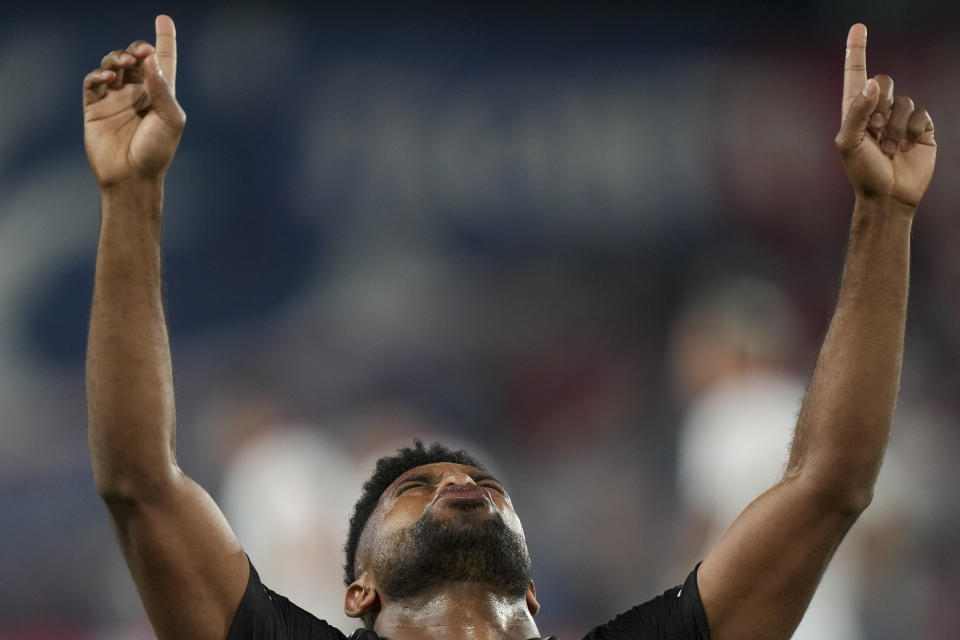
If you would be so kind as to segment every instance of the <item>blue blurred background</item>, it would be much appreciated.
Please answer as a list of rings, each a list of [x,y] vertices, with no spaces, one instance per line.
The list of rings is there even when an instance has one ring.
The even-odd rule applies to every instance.
[[[353,499],[374,458],[417,436],[469,446],[504,476],[525,526],[535,565],[542,633],[572,637],[682,580],[713,535],[733,518],[704,495],[743,485],[736,510],[772,478],[733,478],[762,458],[782,470],[789,430],[835,296],[853,197],[831,143],[838,124],[845,30],[857,20],[869,26],[868,70],[887,73],[934,116],[940,148],[937,172],[915,224],[912,294],[901,406],[878,501],[845,543],[839,612],[824,614],[837,638],[955,638],[960,624],[960,504],[956,501],[960,367],[960,225],[956,224],[960,45],[960,5],[925,2],[714,3],[570,9],[545,3],[516,7],[239,4],[227,9],[182,2],[132,8],[53,3],[6,6],[0,39],[0,640],[153,637],[93,486],[86,450],[83,363],[98,223],[98,192],[83,153],[80,82],[106,52],[152,34],[153,16],[162,10],[176,19],[179,39],[178,97],[189,118],[167,182],[165,209],[166,295],[178,390],[180,464],[218,499],[267,583],[345,629],[338,552]],[[767,444],[744,424],[769,434],[774,414],[787,416]]]

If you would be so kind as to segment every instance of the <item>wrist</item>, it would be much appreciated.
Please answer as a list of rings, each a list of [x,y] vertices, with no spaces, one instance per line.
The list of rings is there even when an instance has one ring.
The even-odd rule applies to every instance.
[[[859,193],[856,195],[854,215],[863,215],[880,216],[912,220],[917,208],[915,205],[908,204],[894,198],[887,196],[878,197],[874,196],[867,196]]]
[[[131,177],[121,181],[99,186],[101,198],[114,200],[133,197],[145,197],[162,193],[164,182],[164,175],[159,175],[154,177]]]
[[[155,178],[142,178],[130,179],[100,188],[102,216],[121,215],[140,215],[159,218],[162,206],[163,190],[163,177],[159,176]]]
[[[115,184],[100,190],[101,198],[101,234],[120,234],[126,237],[138,236],[145,233],[159,243],[162,224],[163,180],[160,176],[158,179],[130,180]]]

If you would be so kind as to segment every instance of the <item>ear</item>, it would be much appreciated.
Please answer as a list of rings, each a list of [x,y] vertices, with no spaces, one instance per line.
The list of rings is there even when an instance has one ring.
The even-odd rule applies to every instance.
[[[526,603],[531,615],[535,616],[539,610],[540,606],[536,598],[536,589],[533,581],[531,580],[525,595]]]
[[[347,588],[344,605],[344,612],[348,617],[359,618],[371,613],[378,613],[381,607],[379,595],[368,573],[364,572],[360,577]]]

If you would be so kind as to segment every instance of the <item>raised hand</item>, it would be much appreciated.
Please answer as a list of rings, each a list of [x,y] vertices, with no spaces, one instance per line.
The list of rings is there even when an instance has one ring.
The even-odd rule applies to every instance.
[[[879,75],[868,80],[866,69],[866,26],[857,23],[850,28],[847,41],[842,108],[842,123],[834,142],[841,154],[848,177],[858,197],[877,200],[888,199],[914,210],[930,183],[935,164],[936,150],[933,121],[926,110],[916,107],[912,99],[902,95],[894,97],[893,81],[889,76]]]
[[[174,22],[166,15],[156,17],[156,46],[140,40],[134,42],[125,50],[114,50],[104,57],[99,68],[86,75],[83,86],[84,134],[87,157],[102,190],[135,179],[154,180],[161,179],[175,152],[187,117],[175,98],[176,60],[176,36]]]

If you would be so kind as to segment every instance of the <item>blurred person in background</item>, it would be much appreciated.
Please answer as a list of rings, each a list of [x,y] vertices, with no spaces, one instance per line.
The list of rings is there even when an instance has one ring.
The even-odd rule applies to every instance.
[[[162,638],[344,638],[344,634],[265,587],[215,502],[177,466],[172,366],[161,296],[160,246],[163,182],[186,121],[175,96],[176,42],[173,21],[162,15],[156,19],[156,46],[140,40],[107,54],[83,82],[86,151],[101,191],[101,224],[87,360],[89,443],[96,487],[108,507],[121,546],[155,631]],[[931,117],[903,95],[893,99],[893,81],[887,76],[866,79],[866,28],[856,24],[848,34],[841,127],[835,141],[856,196],[848,250],[837,306],[801,410],[787,468],[780,481],[748,506],[682,584],[594,629],[589,638],[788,638],[795,629],[838,543],[871,500],[897,397],[906,310],[910,232],[914,213],[932,177],[936,151]],[[378,461],[351,518],[347,545],[345,613],[364,622],[353,638],[507,638],[518,640],[540,637],[533,617],[539,608],[526,539],[506,488],[468,454],[436,445],[428,449],[420,443]]]
[[[680,311],[671,335],[671,364],[674,388],[687,409],[678,433],[678,483],[683,514],[683,562],[712,547],[750,499],[777,481],[783,473],[807,381],[798,374],[796,364],[806,347],[798,313],[786,293],[770,281],[759,277],[730,277],[696,288]],[[793,637],[797,640],[857,640],[864,637],[859,617],[862,593],[860,565],[870,539],[890,538],[900,525],[911,481],[894,449],[887,451],[874,502],[852,529],[827,568],[808,609]],[[875,553],[869,559],[875,566],[885,558]]]
[[[237,435],[228,450],[219,499],[224,513],[248,554],[257,559],[258,571],[277,589],[295,599],[314,615],[338,626],[349,623],[339,602],[342,595],[342,586],[339,579],[347,517],[363,480],[353,455],[339,440],[316,425],[292,422],[272,406],[271,399],[255,396],[230,403],[230,410],[219,417]]]

